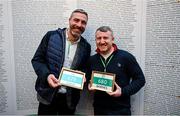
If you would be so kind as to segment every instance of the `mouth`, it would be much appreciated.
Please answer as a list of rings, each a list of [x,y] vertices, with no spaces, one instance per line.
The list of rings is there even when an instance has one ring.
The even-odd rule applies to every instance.
[[[108,45],[104,44],[101,44],[98,46],[102,47],[106,47]]]
[[[79,27],[74,25],[73,27],[72,25],[72,30],[73,30],[78,33],[83,33],[85,29],[83,27]]]
[[[107,46],[105,45],[99,45],[99,48],[103,50],[104,48],[105,50]]]
[[[74,28],[76,29],[73,29],[75,33],[77,33],[81,34],[82,32],[82,30],[80,29]]]

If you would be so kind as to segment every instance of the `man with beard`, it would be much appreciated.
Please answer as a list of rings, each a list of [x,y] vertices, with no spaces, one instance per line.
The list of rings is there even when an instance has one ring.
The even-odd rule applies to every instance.
[[[31,62],[36,73],[37,77],[35,88],[37,92],[37,98],[39,102],[38,115],[55,115],[66,114],[71,115],[75,113],[77,103],[78,103],[80,95],[80,90],[64,86],[60,86],[58,79],[62,67],[70,68],[74,70],[84,71],[86,64],[87,59],[89,58],[91,49],[90,45],[81,35],[85,30],[87,24],[88,18],[88,14],[84,10],[80,9],[75,9],[72,13],[69,19],[69,28],[58,29],[53,31],[48,31],[43,38],[39,46],[36,51],[34,56]]]
[[[94,110],[94,114],[97,115],[131,115],[130,106],[130,96],[136,93],[137,92],[144,86],[145,82],[145,78],[143,73],[134,56],[128,52],[117,48],[116,44],[114,44],[114,39],[113,32],[110,27],[106,26],[102,26],[97,29],[95,33],[97,50],[96,48],[96,50],[97,54],[91,56],[88,64],[89,70],[86,76],[90,78],[92,71],[98,71],[108,73],[112,73],[116,75],[115,78],[115,90],[112,92],[107,92],[96,90],[96,91],[92,88],[90,87],[90,83],[88,87],[90,91],[94,91],[94,104],[93,102]]]

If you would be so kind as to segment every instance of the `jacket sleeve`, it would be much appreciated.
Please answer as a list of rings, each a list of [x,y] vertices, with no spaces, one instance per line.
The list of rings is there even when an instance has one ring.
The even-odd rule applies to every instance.
[[[33,67],[35,72],[37,75],[39,80],[43,82],[43,83],[47,83],[47,77],[50,73],[50,71],[49,71],[46,59],[46,53],[48,44],[49,36],[51,34],[47,33],[46,34],[41,41],[41,42],[38,47],[34,55],[34,56],[31,61]]]
[[[132,79],[128,85],[122,88],[122,95],[125,96],[129,96],[134,94],[138,92],[145,84],[145,78],[143,73],[141,69],[134,56],[133,55],[129,55],[127,58],[127,70],[128,76],[132,78]]]

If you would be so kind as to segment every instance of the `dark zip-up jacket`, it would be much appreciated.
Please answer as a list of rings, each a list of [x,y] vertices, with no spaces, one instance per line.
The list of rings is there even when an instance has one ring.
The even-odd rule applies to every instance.
[[[130,96],[136,93],[137,92],[144,86],[145,82],[145,78],[143,73],[134,56],[127,52],[122,50],[117,49],[117,50],[112,53],[111,55],[114,55],[111,59],[109,63],[106,68],[106,72],[116,74],[115,78],[115,82],[121,87],[122,91],[122,95],[119,97],[112,97],[105,92],[96,90],[94,96],[94,107],[110,109],[118,109],[123,107],[128,108],[130,108]],[[95,71],[99,71],[103,72],[104,71],[104,67],[101,61],[100,57],[105,61],[105,59],[98,53],[92,56],[91,56],[88,64],[89,66],[89,70],[87,76],[87,77],[91,77],[89,76],[93,70]],[[106,61],[108,61],[109,60],[111,56],[109,56]]]
[[[65,29],[58,29],[54,31],[50,31],[46,33],[41,42],[32,60],[32,64],[35,71],[37,75],[37,78],[35,88],[37,92],[39,102],[46,104],[50,104],[51,103],[54,96],[57,92],[58,88],[52,88],[48,85],[47,78],[49,74],[54,74],[57,79],[63,66],[65,54],[65,43],[66,37],[65,30],[67,29],[63,28]],[[72,63],[71,68],[77,70],[84,71],[86,64],[88,57],[89,59],[91,49],[90,45],[82,36],[79,43],[78,43],[76,52]],[[67,100],[71,99],[68,101],[71,105],[76,106],[78,102],[80,94],[80,91],[76,89],[68,88],[67,87],[67,91],[71,89],[70,95],[68,91],[67,94]]]

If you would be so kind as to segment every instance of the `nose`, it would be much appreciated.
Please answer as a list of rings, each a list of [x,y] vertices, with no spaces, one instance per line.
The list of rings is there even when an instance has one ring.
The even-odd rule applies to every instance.
[[[75,24],[79,27],[82,27],[82,23],[80,21]]]
[[[105,42],[103,38],[101,38],[100,41],[101,44],[104,44]]]

